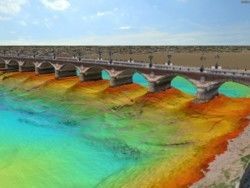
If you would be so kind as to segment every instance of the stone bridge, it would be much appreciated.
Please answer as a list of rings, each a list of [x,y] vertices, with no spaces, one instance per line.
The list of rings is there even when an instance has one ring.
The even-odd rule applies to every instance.
[[[197,87],[196,100],[198,102],[206,102],[208,101],[218,94],[218,89],[224,82],[232,81],[249,86],[250,84],[250,71],[242,70],[220,69],[208,69],[200,70],[200,67],[191,67],[167,65],[154,64],[138,62],[115,61],[86,59],[82,59],[81,61],[71,58],[58,58],[54,59],[50,57],[39,57],[35,58],[24,56],[26,57],[14,56],[0,56],[0,70],[12,72],[10,71],[28,72],[33,71],[37,74],[55,73],[55,78],[59,79],[63,77],[75,76],[79,76],[80,81],[93,81],[103,79],[101,74],[103,70],[108,72],[110,76],[110,86],[113,87],[122,85],[132,83],[132,78],[135,73],[139,73],[145,77],[149,84],[149,92],[157,92],[165,90],[171,87],[171,81],[177,76],[181,76],[187,79]]]

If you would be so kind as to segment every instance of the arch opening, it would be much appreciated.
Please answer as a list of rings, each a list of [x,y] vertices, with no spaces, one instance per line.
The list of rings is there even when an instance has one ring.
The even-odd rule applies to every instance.
[[[66,64],[63,66],[62,67],[60,70],[61,71],[70,71],[75,70],[76,72],[77,68],[72,64]]]
[[[24,62],[23,66],[26,67],[35,67],[35,64],[31,62]]]
[[[102,70],[101,73],[102,79],[105,80],[110,80],[111,78],[110,73],[106,70]]]
[[[140,85],[144,87],[149,87],[149,83],[146,77],[142,74],[138,72],[135,72],[132,77],[133,84],[134,83]]]
[[[78,75],[79,77],[80,72],[77,71],[79,70],[75,65],[71,64],[65,64],[64,67],[63,65],[59,71],[60,76],[64,77],[67,76],[76,76]]]
[[[20,66],[19,69],[20,67],[19,71],[23,72],[28,71],[29,72],[30,71],[34,71],[35,69],[35,64],[33,62],[29,61],[25,62],[22,64],[18,66]]]
[[[12,60],[8,63],[7,67],[8,65],[8,69],[14,70],[18,70],[19,69],[19,65],[18,61],[14,60]]]
[[[230,82],[226,82],[221,85],[218,90],[219,94],[226,95],[224,96],[235,98],[250,98],[250,87],[236,82],[228,81]]]
[[[171,82],[171,86],[181,91],[190,95],[194,95],[193,96],[197,93],[197,88],[191,81],[190,82],[188,78],[181,76],[176,76]]]
[[[40,64],[40,66],[36,68],[37,73],[41,74],[45,74],[54,73],[55,72],[55,68],[51,63],[47,62],[42,62],[44,63]]]
[[[5,68],[5,61],[2,59],[0,59],[0,68]]]
[[[54,70],[54,67],[51,63],[47,62],[43,62],[40,66],[39,68],[44,68],[42,69],[51,68],[49,69],[53,68]]]

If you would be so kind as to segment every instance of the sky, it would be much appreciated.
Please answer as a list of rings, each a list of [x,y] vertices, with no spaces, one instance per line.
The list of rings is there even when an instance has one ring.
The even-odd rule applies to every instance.
[[[242,3],[241,0],[0,0],[0,45],[250,45],[250,3]]]

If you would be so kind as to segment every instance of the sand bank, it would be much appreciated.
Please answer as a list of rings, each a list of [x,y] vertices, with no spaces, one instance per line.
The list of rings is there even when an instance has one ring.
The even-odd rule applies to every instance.
[[[192,188],[213,187],[238,187],[240,179],[242,176],[246,168],[250,161],[250,123],[249,125],[240,136],[230,141],[229,142],[227,151],[221,155],[216,157],[215,161],[214,161],[209,165],[207,174],[205,172],[205,177],[193,185]],[[250,116],[247,118],[250,119]]]

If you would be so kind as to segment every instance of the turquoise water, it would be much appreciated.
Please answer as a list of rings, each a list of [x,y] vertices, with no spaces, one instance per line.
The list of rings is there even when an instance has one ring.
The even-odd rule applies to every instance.
[[[73,116],[65,117],[65,114],[69,114],[65,108],[56,107],[45,103],[41,100],[25,100],[20,96],[13,96],[1,89],[0,104],[0,186],[2,182],[9,187],[42,187],[51,186],[58,187],[62,186],[71,187],[92,187],[116,171],[133,164],[136,160],[127,156],[121,152],[113,150],[125,146],[117,140],[110,140],[105,146],[105,135],[100,135],[104,127],[109,125],[109,121],[104,121],[105,114],[101,115],[97,114],[93,117],[82,114],[81,117]],[[12,178],[16,178],[14,182]],[[83,107],[82,112],[85,112]]]
[[[108,72],[103,70],[102,73],[102,79],[106,80],[110,80],[110,76]]]
[[[191,82],[184,78],[179,76],[178,76],[174,78],[171,83],[171,86],[177,89],[182,91],[183,92],[191,95],[195,95],[197,91],[197,89]]]
[[[132,80],[133,78],[133,83],[135,83],[140,85],[144,87],[148,87],[149,84],[148,83],[147,79],[142,75],[138,73],[136,73],[134,74]]]
[[[238,98],[250,97],[250,87],[244,86],[244,85],[232,82],[228,82],[224,84],[219,88],[219,93],[225,95],[229,97]]]

